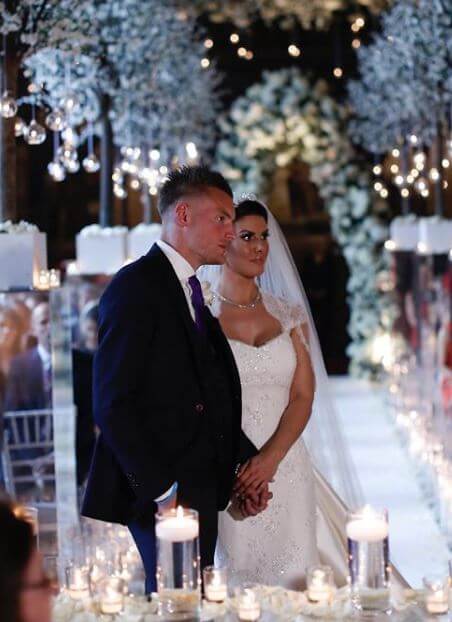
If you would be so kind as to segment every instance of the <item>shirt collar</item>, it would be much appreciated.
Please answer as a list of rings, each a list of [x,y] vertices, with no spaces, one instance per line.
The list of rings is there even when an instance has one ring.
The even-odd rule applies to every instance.
[[[51,364],[51,355],[42,345],[38,344],[37,349],[39,355],[44,367],[49,367]]]
[[[188,261],[177,251],[171,246],[163,240],[157,240],[156,243],[170,262],[179,280],[180,281],[184,281],[195,275],[195,271]]]

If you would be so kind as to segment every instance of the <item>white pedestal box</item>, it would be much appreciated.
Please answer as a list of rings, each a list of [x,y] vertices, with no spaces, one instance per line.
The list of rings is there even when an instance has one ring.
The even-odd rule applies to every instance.
[[[29,232],[11,233],[0,233],[0,290],[23,289],[30,289],[37,286],[39,274],[40,270],[47,270],[47,253],[46,234],[38,231],[27,231]]]
[[[81,230],[76,237],[76,255],[78,272],[81,274],[112,274],[116,272],[123,266],[127,259],[127,227],[122,227],[102,228],[97,225],[91,225]]]
[[[419,219],[419,238],[418,251],[423,254],[447,254],[452,248],[452,220],[443,219],[436,216],[423,218]]]
[[[390,237],[395,246],[393,250],[404,251],[415,251],[418,243],[419,229],[419,220],[414,216],[410,215],[408,216],[401,216],[394,218],[390,225]]]
[[[128,238],[128,256],[131,261],[133,261],[146,254],[157,240],[160,239],[161,231],[161,225],[156,223],[148,224],[141,223],[129,231]]]

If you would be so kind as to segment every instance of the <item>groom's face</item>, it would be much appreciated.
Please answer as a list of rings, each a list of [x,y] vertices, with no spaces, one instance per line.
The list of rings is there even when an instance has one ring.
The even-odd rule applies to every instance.
[[[210,187],[198,195],[191,197],[187,200],[190,218],[186,231],[186,240],[191,252],[199,259],[199,265],[212,264],[223,264],[225,260],[225,253],[230,242],[234,237],[233,221],[234,213],[233,200],[228,194],[214,187]]]

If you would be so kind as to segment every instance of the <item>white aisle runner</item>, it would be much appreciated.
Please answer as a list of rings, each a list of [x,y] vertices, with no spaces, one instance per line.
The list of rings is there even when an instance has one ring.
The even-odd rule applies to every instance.
[[[447,545],[422,494],[407,452],[401,444],[384,402],[382,390],[367,382],[344,377],[331,377],[331,387],[346,440],[367,502],[376,507],[388,508],[390,523],[390,548],[392,561],[412,587],[421,587],[423,576],[439,572],[447,577],[447,562],[452,553],[448,553]]]

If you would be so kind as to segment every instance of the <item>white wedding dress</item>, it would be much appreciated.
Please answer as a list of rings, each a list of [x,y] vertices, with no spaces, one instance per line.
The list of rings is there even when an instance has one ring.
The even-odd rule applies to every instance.
[[[237,521],[227,510],[219,514],[219,534],[216,554],[217,562],[228,567],[232,584],[248,581],[299,589],[305,585],[306,568],[321,561],[331,563],[335,569],[336,580],[343,584],[346,576],[346,550],[343,536],[346,512],[343,506],[319,474],[314,470],[304,441],[300,438],[290,449],[281,463],[270,487],[274,497],[265,511],[255,517]],[[242,388],[242,429],[259,449],[274,432],[288,403],[292,380],[297,362],[291,335],[293,328],[305,342],[301,328],[304,321],[303,311],[263,292],[263,301],[268,311],[281,322],[282,333],[260,346],[252,346],[233,339],[229,340],[240,375]],[[321,555],[319,538],[327,551]],[[335,516],[332,522],[327,516],[332,511]],[[318,495],[322,500],[323,510],[319,504]]]

